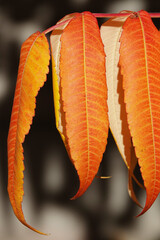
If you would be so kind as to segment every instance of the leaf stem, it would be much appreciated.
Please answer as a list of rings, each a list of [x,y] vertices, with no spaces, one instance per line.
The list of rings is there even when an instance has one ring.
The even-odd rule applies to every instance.
[[[44,34],[46,34],[52,31],[62,25],[69,22],[71,19],[70,19],[63,21],[59,23],[58,23],[55,25],[43,31]]]
[[[128,16],[132,14],[134,14],[134,12],[129,12],[127,13],[93,13],[93,15],[97,18],[106,18],[119,17],[123,17]],[[71,19],[69,19],[64,21],[63,21],[43,31],[44,34],[46,34],[52,31],[58,27],[64,24],[64,23],[68,23]],[[149,13],[150,17],[153,18],[160,18],[160,13]]]
[[[160,13],[149,13],[150,17],[153,18],[160,18]]]
[[[97,18],[105,18],[120,17],[128,16],[132,13],[91,13]]]
[[[128,16],[132,14],[134,14],[134,12],[132,13],[133,12],[129,12],[127,13],[93,13],[93,15],[97,18],[106,18],[119,17],[123,17]],[[150,17],[153,18],[160,18],[160,13],[149,13]]]

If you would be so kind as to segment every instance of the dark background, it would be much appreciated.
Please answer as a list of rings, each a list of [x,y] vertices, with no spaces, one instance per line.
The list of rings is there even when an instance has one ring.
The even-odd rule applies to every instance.
[[[160,12],[160,3],[157,1],[127,1],[87,0],[45,1],[17,0],[13,1],[9,0],[4,1],[0,0],[0,239],[9,240],[29,239],[80,240],[131,240],[133,239],[156,240],[160,239],[160,216],[159,197],[149,212],[137,219],[133,218],[140,212],[140,208],[136,206],[128,196],[127,187],[127,170],[113,140],[111,134],[109,134],[108,143],[98,175],[113,176],[108,180],[95,179],[85,194],[80,198],[74,201],[68,200],[75,194],[78,189],[78,179],[76,172],[69,159],[60,137],[55,127],[53,95],[52,92],[52,78],[51,67],[47,81],[37,97],[37,103],[36,114],[30,132],[26,137],[24,145],[25,167],[26,166],[24,183],[25,194],[23,208],[28,223],[42,231],[52,233],[49,237],[44,237],[37,234],[24,227],[15,217],[9,203],[7,191],[7,137],[14,93],[16,81],[20,50],[21,45],[30,35],[38,30],[42,31],[51,26],[67,14],[74,12],[88,11],[100,13],[109,12],[118,12],[122,10],[132,10],[137,11],[141,9],[151,12]],[[140,193],[135,187],[138,197],[143,205],[145,201],[145,196],[142,190]],[[160,24],[160,20],[156,19],[154,22],[159,30]],[[106,19],[98,20],[100,25]]]

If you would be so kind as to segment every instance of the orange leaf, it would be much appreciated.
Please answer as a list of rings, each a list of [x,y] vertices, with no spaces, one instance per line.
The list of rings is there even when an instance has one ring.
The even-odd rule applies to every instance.
[[[24,169],[23,158],[23,150],[22,143],[24,142],[25,136],[29,132],[30,126],[32,123],[32,119],[35,113],[35,106],[36,108],[35,99],[39,90],[43,85],[46,80],[46,74],[48,73],[49,57],[50,59],[48,42],[44,34],[39,33],[41,32],[36,32],[29,37],[23,44],[21,50],[20,60],[16,87],[12,112],[9,131],[8,140],[8,191],[11,204],[13,208],[15,214],[20,221],[25,225],[31,229],[39,233],[43,234],[26,223],[23,213],[22,208],[23,194],[24,196],[23,185],[23,180],[24,176],[23,173]]]
[[[144,208],[140,215],[147,211],[151,206],[157,197],[160,191],[160,149],[160,83],[160,34],[152,22],[148,13],[144,11],[140,11],[133,17],[128,18],[123,26],[123,30],[120,41],[121,42],[120,51],[120,61],[121,71],[124,77],[124,81],[123,85],[124,89],[124,95],[129,126],[136,154],[139,163],[147,194],[146,203]]]
[[[90,185],[97,172],[105,150],[107,142],[108,130],[107,101],[107,90],[105,74],[105,55],[96,18],[90,12],[85,12],[81,14],[75,14],[75,16],[63,31],[61,38],[60,63],[60,93],[62,125],[63,125],[63,134],[65,137],[65,144],[71,159],[79,175],[80,185],[78,193],[73,197],[76,198],[82,195]]]

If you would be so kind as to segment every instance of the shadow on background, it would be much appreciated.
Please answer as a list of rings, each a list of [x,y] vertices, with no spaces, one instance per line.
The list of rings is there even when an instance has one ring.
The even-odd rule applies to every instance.
[[[78,189],[78,178],[75,170],[67,155],[61,139],[55,127],[53,95],[52,92],[52,76],[50,67],[50,71],[47,81],[37,97],[37,105],[36,112],[30,132],[26,139],[24,145],[25,169],[25,191],[26,205],[23,213],[27,215],[28,222],[32,222],[34,226],[40,225],[41,229],[46,228],[46,231],[55,233],[57,240],[69,239],[80,240],[86,240],[95,239],[102,240],[107,239],[112,240],[129,239],[160,239],[160,234],[159,227],[155,224],[150,224],[149,218],[154,216],[160,223],[160,210],[157,216],[157,206],[153,207],[150,214],[146,215],[146,219],[142,218],[136,221],[133,217],[140,211],[128,197],[127,188],[127,170],[118,152],[111,134],[109,134],[107,147],[98,175],[112,175],[112,179],[103,181],[96,178],[90,187],[84,195],[80,199],[73,201],[68,200],[74,195]],[[109,1],[103,0],[93,1],[89,0],[43,1],[42,0],[36,1],[27,0],[23,1],[13,1],[7,0],[0,4],[0,103],[0,213],[0,239],[10,240],[19,239],[42,239],[42,237],[36,235],[19,223],[12,214],[7,192],[7,137],[18,68],[20,49],[21,44],[29,35],[38,30],[42,31],[47,28],[53,25],[65,15],[74,12],[88,11],[95,12],[109,12],[114,4],[114,12],[120,11],[115,6],[120,6],[120,2],[124,11],[123,6],[128,6],[135,1]],[[158,1],[153,5],[148,1],[142,1],[144,5],[144,9],[151,12],[160,12],[160,7]],[[153,238],[148,234],[143,231],[145,223],[149,223],[149,230],[154,233]],[[159,19],[153,21],[159,29]],[[139,230],[141,225],[142,232]],[[100,24],[104,19],[99,21]],[[64,230],[64,234],[60,233]],[[30,207],[33,211],[29,210]]]

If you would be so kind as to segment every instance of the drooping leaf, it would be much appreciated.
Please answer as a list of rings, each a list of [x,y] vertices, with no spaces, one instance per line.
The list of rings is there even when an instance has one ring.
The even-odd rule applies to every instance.
[[[72,14],[65,16],[63,19],[58,22],[59,23],[64,21],[65,23],[55,29],[52,33],[50,37],[51,48],[52,56],[52,70],[53,80],[52,78],[53,84],[53,88],[54,106],[56,122],[56,125],[57,129],[59,132],[64,143],[65,145],[65,137],[63,133],[63,129],[61,117],[62,117],[61,114],[62,114],[60,110],[61,109],[60,96],[60,80],[59,67],[60,57],[61,41],[60,41],[62,33],[63,33],[63,29],[67,26],[69,22],[66,23],[66,20],[71,20],[75,14]]]
[[[145,186],[147,195],[145,207],[141,213],[142,214],[149,209],[157,197],[160,191],[160,136],[160,34],[152,22],[148,13],[144,11],[140,11],[134,16],[128,18],[123,26],[123,30],[120,41],[121,42],[120,49],[120,60],[121,72],[124,78],[123,82],[124,92],[124,99],[126,104],[126,108],[129,127],[135,148],[136,156],[137,156]]]
[[[23,150],[22,143],[24,142],[25,136],[29,131],[32,120],[35,113],[35,109],[36,105],[35,100],[39,90],[43,85],[46,80],[46,75],[48,72],[49,59],[50,59],[48,42],[44,34],[39,32],[36,32],[29,37],[23,44],[21,50],[20,59],[17,82],[16,87],[13,105],[11,118],[8,137],[8,191],[11,204],[15,214],[20,221],[25,225],[36,232],[42,233],[28,225],[24,217],[22,209],[22,204],[24,192],[23,187],[24,170],[23,155]]]
[[[129,195],[133,200],[139,207],[143,208],[139,202],[135,194],[133,186],[133,179],[137,184],[138,186],[144,189],[144,185],[143,185],[138,181],[133,172],[135,169],[137,165],[137,161],[138,163],[137,159],[133,145],[132,143],[131,150],[131,154],[130,165],[130,169],[128,177],[128,189]]]
[[[61,130],[65,140],[65,145],[69,155],[77,171],[80,182],[80,186],[78,191],[74,198],[81,196],[89,186],[97,172],[105,150],[107,142],[108,130],[107,99],[107,90],[105,74],[105,55],[96,18],[90,12],[85,12],[81,14],[76,14],[63,31],[61,36],[60,51],[60,62],[54,62],[57,67],[59,64],[60,74],[59,90],[60,98],[60,113],[62,128]],[[54,48],[54,43],[51,39],[52,49]]]
[[[119,60],[119,52],[120,44],[119,40],[121,35],[123,23],[124,23],[127,17],[120,18],[111,18],[101,26],[100,30],[103,43],[106,55],[106,75],[108,91],[108,100],[107,98],[108,106],[109,126],[117,144],[119,150],[128,168],[128,159],[130,159],[130,151],[131,143],[129,131],[128,127],[126,123],[126,119],[121,120],[126,116],[122,115],[122,110],[124,111],[124,107],[122,108],[122,102],[120,102],[120,95],[123,91],[119,92],[118,85],[120,81],[119,79],[121,76],[119,72],[119,68],[118,64]],[[128,146],[124,145],[124,141],[126,142]],[[124,140],[126,136],[126,141]]]
[[[140,205],[134,193],[132,185],[132,177],[134,176],[133,172],[136,165],[132,164],[131,161],[132,157],[131,152],[132,147],[131,142],[131,137],[128,126],[127,120],[126,107],[124,101],[124,94],[122,86],[122,77],[120,73],[120,69],[118,65],[119,61],[119,56],[120,42],[119,42],[121,35],[122,31],[122,27],[127,17],[119,17],[115,18],[112,18],[107,21],[101,26],[100,30],[103,43],[106,55],[106,75],[108,91],[108,105],[109,125],[114,138],[118,148],[124,161],[128,168],[129,181],[128,188],[129,193],[132,199],[139,205]]]

